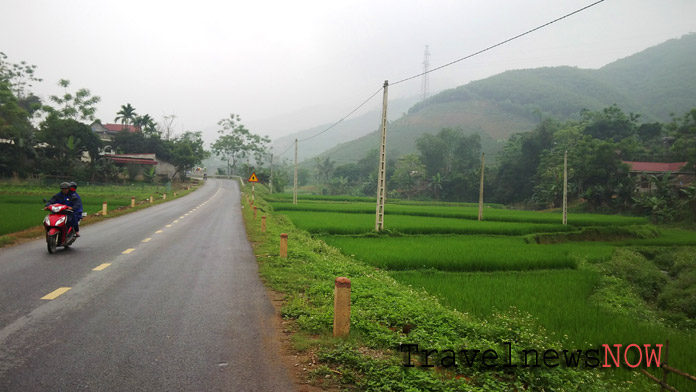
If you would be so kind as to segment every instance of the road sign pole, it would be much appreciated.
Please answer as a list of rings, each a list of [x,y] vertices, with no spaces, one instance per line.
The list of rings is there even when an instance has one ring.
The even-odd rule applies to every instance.
[[[252,183],[252,201],[256,200],[255,199],[255,193],[254,184],[256,183]]]

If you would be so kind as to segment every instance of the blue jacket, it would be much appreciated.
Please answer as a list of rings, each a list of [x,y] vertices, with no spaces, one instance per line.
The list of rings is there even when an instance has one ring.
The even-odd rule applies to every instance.
[[[82,211],[83,211],[81,197],[75,192],[68,192],[66,195],[60,192],[55,195],[48,201],[46,205],[55,204],[55,203],[62,204],[72,207],[73,210],[76,216],[81,217]]]
[[[78,219],[82,219],[83,208],[81,198],[77,192],[72,192],[68,193],[73,195],[72,201],[73,203],[73,209],[76,213]]]

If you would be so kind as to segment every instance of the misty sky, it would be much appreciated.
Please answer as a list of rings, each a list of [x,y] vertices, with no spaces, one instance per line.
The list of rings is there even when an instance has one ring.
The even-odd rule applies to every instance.
[[[177,115],[177,130],[204,130],[208,142],[215,139],[216,122],[232,113],[241,115],[243,123],[253,132],[274,137],[340,119],[380,88],[385,80],[396,81],[422,72],[424,46],[429,44],[431,68],[453,61],[595,2],[591,0],[551,0],[311,1],[253,1],[65,0],[10,0],[3,2],[0,26],[0,49],[12,63],[24,60],[38,66],[37,75],[45,80],[31,89],[41,97],[63,92],[56,84],[60,78],[71,80],[71,91],[84,87],[102,98],[97,115],[103,122],[112,122],[122,104],[131,103],[140,115],[148,113],[159,122],[164,115]],[[695,30],[696,0],[607,0],[589,9],[492,51],[430,74],[430,92],[434,93],[512,69],[565,65],[594,68]],[[390,87],[389,98],[420,95],[421,78]],[[369,110],[381,106],[381,94],[364,107]]]

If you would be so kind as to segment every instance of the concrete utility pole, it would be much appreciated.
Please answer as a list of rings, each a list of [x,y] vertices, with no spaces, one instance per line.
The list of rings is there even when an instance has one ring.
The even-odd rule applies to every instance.
[[[484,161],[485,153],[481,153],[481,164],[480,187],[479,197],[478,212],[478,221],[482,221],[483,219],[483,202],[484,180]]]
[[[297,205],[297,198],[298,176],[298,141],[299,140],[295,139],[295,147],[294,168],[294,179],[293,200],[293,205]]]
[[[384,210],[386,195],[385,177],[386,175],[386,139],[387,117],[388,87],[388,81],[385,80],[383,88],[384,89],[383,98],[383,107],[381,125],[381,130],[380,159],[378,174],[377,204],[376,207],[376,219],[375,230],[379,232],[384,229]]]
[[[562,223],[563,225],[567,225],[567,151],[566,149],[564,156],[564,173],[563,196],[563,212]]]
[[[272,185],[273,177],[273,154],[271,154],[270,164],[270,168],[269,187],[269,194],[272,194],[273,192],[273,183]]]

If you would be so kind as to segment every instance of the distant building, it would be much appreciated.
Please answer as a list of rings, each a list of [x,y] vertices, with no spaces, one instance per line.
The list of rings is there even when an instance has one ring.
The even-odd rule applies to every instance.
[[[685,170],[687,162],[672,162],[668,163],[662,162],[650,162],[628,161],[621,161],[630,166],[630,175],[637,179],[637,190],[640,192],[647,192],[651,190],[649,180],[649,176],[653,175],[657,176],[661,176],[666,173],[670,173],[670,183],[677,188],[685,188],[694,183],[695,179],[694,172]]]
[[[90,126],[93,132],[94,132],[99,136],[101,140],[107,142],[113,141],[114,136],[120,132],[124,130],[133,133],[137,132],[141,132],[141,128],[139,126],[119,124],[102,124],[99,120],[95,120]]]
[[[132,164],[148,166],[154,165],[156,175],[161,176],[166,176],[170,178],[176,173],[176,167],[170,163],[157,158],[154,153],[115,154],[107,154],[102,154],[102,157],[111,160],[115,163],[121,165]]]

